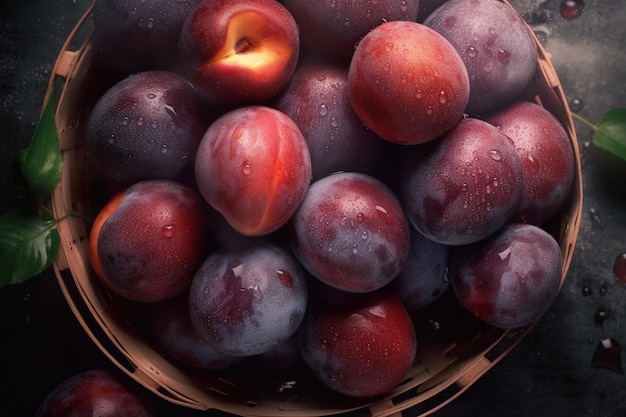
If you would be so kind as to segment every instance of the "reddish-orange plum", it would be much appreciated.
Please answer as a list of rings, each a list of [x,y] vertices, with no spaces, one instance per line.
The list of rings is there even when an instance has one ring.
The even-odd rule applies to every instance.
[[[177,295],[187,287],[206,255],[207,241],[207,228],[205,218],[205,207],[201,199],[193,190],[179,183],[163,180],[141,181],[113,197],[96,218],[90,234],[90,260],[96,274],[111,291],[130,300],[142,302],[160,301]]]
[[[246,104],[259,103],[273,96],[286,86],[296,67],[299,54],[299,38],[297,25],[291,14],[276,0],[229,0],[203,0],[189,14],[182,28],[180,42],[181,50],[190,72],[190,76],[199,89],[211,99],[222,104]]]
[[[307,192],[311,178],[311,159],[305,139],[294,121],[278,110],[264,106],[254,105],[232,110],[221,117],[209,127],[201,142],[196,156],[195,169],[197,184],[201,194],[211,206],[221,213],[232,227],[244,235],[263,235],[273,232],[285,224],[296,210]]]
[[[349,94],[354,109],[367,126],[383,138],[394,143],[409,145],[424,143],[441,135],[454,126],[463,116],[469,97],[469,78],[462,60],[454,48],[445,38],[426,26],[413,22],[396,21],[384,23],[369,32],[360,42],[351,61],[349,71]]]

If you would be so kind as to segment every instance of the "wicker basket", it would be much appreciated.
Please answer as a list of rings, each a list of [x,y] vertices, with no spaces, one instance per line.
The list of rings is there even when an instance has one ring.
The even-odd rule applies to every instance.
[[[90,224],[80,218],[66,215],[71,211],[83,213],[88,217],[95,214],[95,203],[90,200],[88,169],[85,156],[86,121],[90,110],[105,87],[92,77],[90,61],[92,54],[90,39],[93,27],[90,8],[78,23],[63,47],[52,73],[47,99],[58,100],[56,117],[63,160],[62,182],[53,194],[52,207],[56,218],[63,218],[58,227],[61,238],[61,249],[54,268],[60,286],[70,307],[88,335],[112,362],[143,386],[171,402],[186,407],[203,410],[216,409],[243,416],[315,416],[341,414],[348,416],[401,416],[403,410],[409,410],[412,416],[425,416],[443,407],[463,392],[516,346],[535,324],[513,331],[492,328],[461,312],[454,319],[455,324],[435,331],[425,318],[423,323],[416,323],[418,329],[431,335],[418,346],[416,364],[403,382],[385,396],[374,400],[351,399],[330,393],[312,382],[298,381],[293,389],[285,389],[237,372],[209,372],[185,368],[160,353],[126,316],[124,302],[104,288],[90,269],[87,251]],[[563,258],[562,284],[571,262],[581,218],[582,200],[581,166],[576,136],[566,100],[558,78],[543,47],[536,40],[539,51],[539,64],[534,83],[526,91],[527,97],[545,107],[558,118],[567,131],[576,156],[577,169],[574,186],[568,201],[559,214],[546,228],[560,242]],[[59,97],[51,97],[53,90]]]

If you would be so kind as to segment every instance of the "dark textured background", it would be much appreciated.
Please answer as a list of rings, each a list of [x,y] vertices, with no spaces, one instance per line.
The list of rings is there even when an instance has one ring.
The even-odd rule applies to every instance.
[[[626,415],[626,376],[607,369],[591,367],[593,355],[599,340],[611,337],[626,348],[626,285],[616,281],[612,271],[614,259],[626,250],[626,163],[590,145],[592,130],[577,123],[585,189],[583,219],[576,250],[567,281],[556,302],[528,337],[510,354],[451,405],[433,415],[437,417],[500,416],[567,417],[622,417]],[[59,290],[53,272],[47,271],[26,284],[0,289],[0,414],[7,417],[33,415],[40,402],[52,388],[75,373],[91,367],[108,366],[108,362],[86,336],[72,315]],[[0,5],[0,197],[0,212],[13,208],[16,195],[13,157],[19,149],[28,145],[38,118],[51,69],[62,43],[90,2],[86,0],[10,0]],[[546,44],[569,99],[580,99],[584,105],[578,112],[595,123],[609,107],[626,107],[626,40],[626,3],[612,0],[587,1],[584,13],[578,19],[566,20],[559,16],[560,1],[517,0],[512,2],[521,12],[552,11],[552,19],[542,27],[548,35]],[[177,409],[154,397],[160,416],[213,415]],[[594,319],[599,308],[609,313],[601,326]]]

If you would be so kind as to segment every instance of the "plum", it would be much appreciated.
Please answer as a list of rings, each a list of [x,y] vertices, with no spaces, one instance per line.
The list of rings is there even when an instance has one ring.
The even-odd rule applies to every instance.
[[[430,14],[443,4],[449,0],[420,0],[418,17],[417,18],[417,22],[423,23]]]
[[[348,78],[350,101],[355,111],[367,126],[384,139],[393,143],[408,145],[420,144],[436,138],[452,128],[463,116],[470,95],[470,83],[465,65],[452,45],[441,34],[417,22],[391,21],[382,24],[373,29],[361,40],[350,62]]]
[[[308,289],[304,272],[290,252],[273,245],[265,244],[253,248],[236,251],[219,251],[210,255],[198,270],[191,284],[189,292],[189,310],[192,323],[197,332],[218,351],[234,356],[249,356],[261,354],[277,346],[294,334],[300,324],[306,310]]]
[[[366,127],[353,110],[348,97],[347,82],[348,67],[322,62],[305,62],[298,68],[287,88],[272,102],[272,106],[288,115],[299,127],[308,145],[311,158],[313,180],[318,179],[337,171],[364,171],[374,166],[380,153],[383,142],[379,137]]]
[[[398,198],[386,185],[373,177],[360,173],[346,172],[331,175],[314,182],[301,205],[292,220],[293,249],[300,262],[313,276],[329,285],[345,291],[366,292],[381,288],[392,280],[405,264],[409,251],[409,226]]]
[[[354,397],[370,397],[385,393],[402,381],[413,364],[416,352],[417,341],[412,322],[401,302],[394,296],[386,292],[375,292],[366,294],[357,294],[352,302],[321,308],[317,305],[312,305],[307,312],[298,334],[300,349],[302,356],[314,374],[323,384],[340,393]]]
[[[536,45],[530,30],[523,19],[516,10],[498,0],[449,0],[429,15],[423,24],[432,28],[445,37],[455,48],[466,66],[470,81],[470,94],[466,112],[476,115],[484,115],[505,106],[516,98],[533,78],[537,67],[538,54]]]
[[[522,163],[524,182],[520,204],[514,216],[515,221],[540,225],[558,212],[568,197],[573,184],[575,169],[575,156],[567,133],[558,120],[546,109],[534,103],[519,101],[488,117],[486,121],[496,126],[512,140],[520,156]]]
[[[296,210],[307,192],[311,179],[311,159],[305,139],[295,122],[282,112],[266,106],[254,105],[241,107],[227,112],[212,124],[205,133],[198,148],[195,161],[196,180],[200,192],[209,204],[221,213],[233,228],[244,235],[265,235],[275,231],[286,223]]]
[[[120,187],[128,186],[140,180],[161,179],[181,181],[193,172],[193,160],[202,136],[211,120],[191,84],[181,76],[168,71],[146,71],[128,77],[112,86],[99,99],[89,117],[86,142],[87,156],[98,173]]]
[[[386,21],[416,21],[418,13],[419,0],[378,0],[356,1],[318,0],[305,2],[300,0],[283,0],[282,2],[294,17],[300,29],[302,46],[309,52],[326,57],[349,61],[359,40],[375,27]]]
[[[206,256],[208,237],[208,227],[206,223],[204,205],[201,198],[191,189],[179,183],[164,180],[141,181],[114,196],[101,210],[95,220],[90,233],[89,246],[89,257],[93,268],[100,279],[111,291],[133,301],[146,302],[158,301],[173,297],[183,291],[190,283],[198,267]]]
[[[522,163],[511,139],[494,126],[479,119],[465,118],[449,132],[438,140],[419,146],[405,157],[406,169],[402,176],[402,193],[404,205],[411,224],[423,234],[434,241],[449,245],[464,245],[483,239],[496,231],[511,219],[518,207],[521,198],[523,183]]]
[[[35,417],[91,417],[96,415],[103,417],[117,417],[121,415],[131,417],[152,417],[156,416],[152,405],[147,397],[128,382],[122,374],[106,369],[90,369],[78,373],[64,381],[49,393],[40,406]]]
[[[188,293],[184,291],[181,295],[165,300],[147,304],[143,310],[149,330],[150,335],[168,356],[182,363],[198,368],[211,370],[224,369],[232,366],[241,361],[241,357],[224,354],[205,341],[196,331],[191,322],[189,311],[189,302]]]
[[[189,12],[200,0],[180,0],[176,1],[162,0],[96,0],[93,11],[95,54],[93,61],[113,77],[126,76],[137,72],[157,69],[179,71],[180,54],[178,48],[178,42],[182,26]]]
[[[230,106],[248,104],[259,104],[271,98],[286,86],[296,67],[299,54],[300,45],[297,25],[293,17],[280,2],[273,0],[201,0],[197,6],[191,11],[181,29],[179,44],[187,71],[189,77],[203,94],[213,102]]]
[[[560,287],[562,272],[562,255],[558,242],[549,234],[538,226],[527,224],[508,224],[495,234],[482,241],[453,249],[450,255],[449,270],[452,287],[460,303],[482,321],[494,327],[511,329],[528,325],[545,313],[557,295]]]
[[[389,285],[390,289],[401,301],[407,310],[413,310],[427,306],[444,294],[450,285],[446,270],[450,247],[427,238],[411,226],[411,247],[408,259],[404,267]]]

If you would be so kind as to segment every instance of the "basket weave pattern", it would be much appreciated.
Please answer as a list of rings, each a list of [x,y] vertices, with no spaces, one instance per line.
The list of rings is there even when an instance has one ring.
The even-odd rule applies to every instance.
[[[61,240],[61,250],[54,266],[58,281],[70,307],[88,335],[113,363],[145,387],[171,402],[199,410],[218,409],[244,416],[309,416],[341,414],[348,416],[401,416],[403,410],[411,409],[411,416],[423,416],[433,413],[458,396],[512,350],[534,326],[511,331],[492,328],[473,319],[456,324],[454,331],[433,331],[427,322],[415,324],[434,337],[420,341],[416,363],[404,382],[385,396],[374,401],[354,399],[317,393],[313,390],[298,389],[298,395],[267,387],[263,382],[227,372],[209,372],[184,368],[159,353],[125,316],[124,302],[104,288],[90,269],[88,258],[89,224],[80,218],[65,215],[72,211],[93,217],[95,209],[88,179],[85,152],[86,121],[102,87],[91,76],[90,68],[92,23],[89,9],[70,35],[62,49],[53,71],[49,92],[60,91],[56,117],[63,160],[62,182],[53,194],[52,208],[56,218],[64,218],[58,225]],[[581,219],[582,203],[582,183],[579,151],[575,132],[565,96],[548,55],[537,39],[539,64],[534,83],[525,92],[526,98],[541,105],[554,114],[567,131],[576,157],[577,167],[574,186],[569,199],[559,214],[546,228],[559,242],[563,256],[562,284],[569,268]]]

